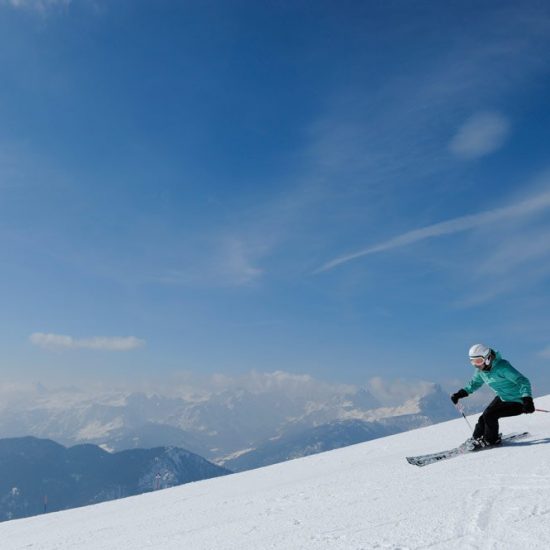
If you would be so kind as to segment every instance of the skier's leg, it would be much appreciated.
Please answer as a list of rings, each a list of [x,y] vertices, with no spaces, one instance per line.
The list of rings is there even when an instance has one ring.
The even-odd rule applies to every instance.
[[[478,439],[485,435],[486,429],[486,416],[491,410],[493,408],[501,402],[500,398],[496,397],[491,402],[486,408],[479,418],[477,423],[474,429],[473,436],[474,439]]]
[[[502,403],[499,397],[495,397],[487,406],[478,419],[476,426],[472,435],[473,439],[478,439],[486,435],[487,427],[487,417],[491,417],[491,412]]]
[[[512,402],[504,402],[497,397],[484,412],[483,415],[485,423],[485,430],[484,434],[485,440],[489,443],[494,443],[498,438],[499,425],[498,422],[499,418],[515,416],[523,413],[523,407],[522,403]]]
[[[484,435],[485,431],[485,423],[483,413],[479,418],[473,432],[472,436],[474,439],[478,439]]]

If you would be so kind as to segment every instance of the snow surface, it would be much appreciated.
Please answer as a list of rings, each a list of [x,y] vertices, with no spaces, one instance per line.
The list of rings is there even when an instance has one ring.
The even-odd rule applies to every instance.
[[[502,432],[530,430],[532,437],[504,447],[466,455],[422,468],[409,465],[404,457],[450,448],[461,442],[470,434],[463,418],[345,448],[260,469],[88,507],[0,524],[0,545],[3,550],[133,550],[148,549],[171,550],[253,550],[276,549],[284,550],[457,549],[550,549],[550,414],[537,413],[501,420]],[[536,400],[536,407],[550,409],[550,395]]]

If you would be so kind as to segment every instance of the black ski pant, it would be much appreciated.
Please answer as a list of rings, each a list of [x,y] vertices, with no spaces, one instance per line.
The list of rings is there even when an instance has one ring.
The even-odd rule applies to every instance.
[[[503,401],[497,396],[486,408],[478,420],[473,433],[473,438],[477,438],[484,436],[486,441],[492,443],[497,440],[499,427],[498,422],[499,418],[519,415],[523,413],[523,404],[516,402],[507,402]]]

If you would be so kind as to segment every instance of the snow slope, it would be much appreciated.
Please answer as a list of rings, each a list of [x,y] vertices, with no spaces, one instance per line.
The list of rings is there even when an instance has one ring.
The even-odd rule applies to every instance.
[[[505,432],[528,429],[533,436],[509,446],[467,455],[421,468],[408,465],[404,457],[451,447],[468,437],[468,429],[462,418],[449,422],[269,467],[94,506],[0,524],[0,542],[2,550],[136,550],[145,549],[178,550],[185,548],[196,550],[279,550],[456,549],[550,549],[550,414],[536,413],[501,420],[501,429]],[[550,396],[535,400],[537,407],[550,409]]]

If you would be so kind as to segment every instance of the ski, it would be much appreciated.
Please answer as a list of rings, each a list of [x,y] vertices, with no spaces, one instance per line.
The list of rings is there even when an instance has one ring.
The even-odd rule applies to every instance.
[[[468,453],[491,449],[501,445],[495,445],[477,449],[472,449],[471,440],[467,440],[467,441],[452,449],[435,453],[410,457],[406,457],[407,462],[412,465],[415,465],[420,467],[444,460],[450,459]],[[505,435],[501,438],[502,444],[526,437],[531,434],[528,432],[518,432]]]

